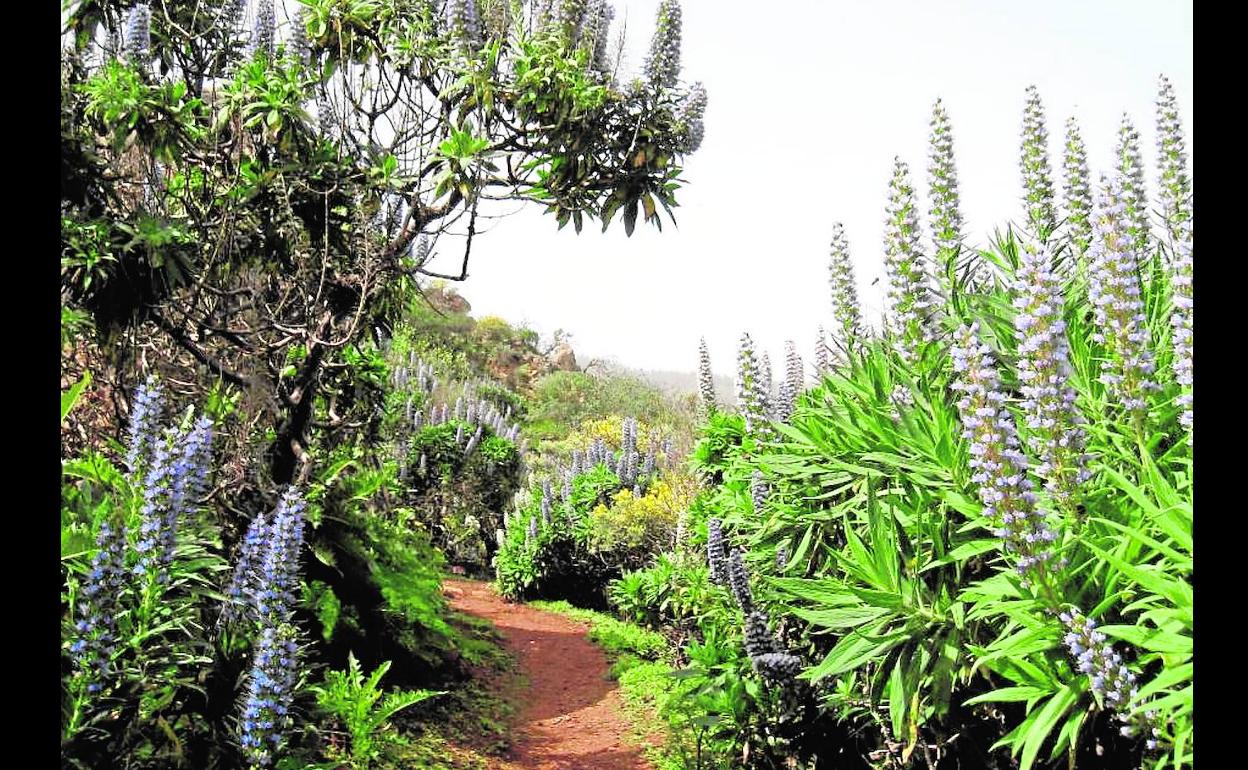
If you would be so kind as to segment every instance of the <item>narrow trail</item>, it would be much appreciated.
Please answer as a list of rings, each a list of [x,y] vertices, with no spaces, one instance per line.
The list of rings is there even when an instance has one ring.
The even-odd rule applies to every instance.
[[[497,626],[528,682],[527,689],[514,695],[518,716],[507,756],[491,766],[491,770],[652,770],[639,749],[624,740],[629,729],[615,685],[606,678],[609,667],[605,654],[585,638],[587,626],[553,613],[504,601],[488,583],[450,578],[442,586],[453,608],[487,620]]]

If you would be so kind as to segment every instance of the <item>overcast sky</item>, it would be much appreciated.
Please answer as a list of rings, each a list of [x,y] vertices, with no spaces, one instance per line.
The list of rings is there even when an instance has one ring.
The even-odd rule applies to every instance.
[[[964,216],[972,243],[983,243],[993,229],[1019,217],[1018,147],[1025,87],[1036,84],[1047,110],[1054,170],[1059,169],[1064,119],[1073,114],[1081,124],[1094,175],[1110,166],[1116,131],[1124,110],[1137,122],[1148,167],[1149,195],[1156,194],[1154,103],[1159,74],[1173,80],[1190,149],[1193,84],[1192,3],[1155,0],[1055,0],[1042,4],[998,0],[924,2],[919,0],[735,3],[718,0],[684,0],[682,78],[703,81],[709,93],[705,143],[686,163],[675,228],[666,223],[662,234],[640,223],[630,240],[617,221],[607,235],[591,224],[578,237],[570,225],[563,231],[535,205],[514,206],[475,241],[469,280],[460,287],[477,317],[492,313],[547,334],[560,327],[571,333],[581,363],[608,355],[633,368],[696,369],[698,338],[706,335],[716,373],[731,375],[738,337],[746,330],[778,361],[789,338],[810,361],[817,324],[830,325],[826,248],[833,222],[844,222],[868,319],[877,321],[883,297],[882,241],[885,197],[894,155],[908,162],[925,212],[928,122],[933,101],[942,97],[952,121]],[[639,68],[651,35],[657,0],[616,1],[617,20],[628,17],[628,66]]]

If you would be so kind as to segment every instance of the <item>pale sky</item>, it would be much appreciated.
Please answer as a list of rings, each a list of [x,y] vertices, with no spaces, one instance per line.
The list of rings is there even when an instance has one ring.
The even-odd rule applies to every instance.
[[[513,206],[475,241],[469,279],[459,287],[477,315],[495,314],[548,334],[558,327],[570,331],[582,366],[593,356],[612,356],[632,368],[696,370],[699,336],[706,335],[716,373],[732,375],[738,338],[747,330],[777,363],[789,338],[810,362],[817,324],[831,325],[826,258],[832,222],[843,221],[868,319],[875,323],[883,301],[882,242],[885,198],[894,156],[909,162],[922,210],[926,211],[926,157],[931,105],[940,96],[951,117],[966,229],[972,244],[983,244],[993,228],[1020,217],[1018,150],[1025,87],[1037,85],[1047,113],[1054,171],[1059,173],[1064,120],[1073,113],[1081,125],[1094,178],[1109,167],[1120,117],[1129,111],[1140,133],[1152,196],[1156,191],[1154,105],[1158,76],[1164,72],[1174,83],[1190,152],[1193,82],[1192,4],[1159,0],[1056,0],[1042,4],[994,0],[725,3],[720,0],[684,0],[682,79],[703,81],[709,93],[705,143],[685,164],[676,228],[666,222],[662,233],[640,223],[630,240],[617,219],[607,235],[591,224],[579,236],[533,204]],[[639,68],[650,38],[657,0],[616,1],[616,21],[628,15],[628,66]],[[446,242],[444,268],[458,271],[454,246]]]

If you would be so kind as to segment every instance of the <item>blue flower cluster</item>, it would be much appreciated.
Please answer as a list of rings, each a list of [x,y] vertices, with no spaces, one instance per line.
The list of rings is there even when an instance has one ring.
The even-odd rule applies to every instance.
[[[1193,425],[1192,405],[1193,401],[1193,284],[1192,241],[1190,230],[1193,219],[1188,219],[1179,225],[1179,229],[1187,227],[1189,234],[1175,241],[1171,281],[1173,290],[1171,315],[1172,339],[1174,347],[1173,370],[1181,391],[1175,400],[1182,408],[1179,419],[1181,424],[1191,432]]]
[[[761,438],[768,434],[769,428],[767,421],[769,410],[769,389],[752,340],[747,332],[741,338],[739,345],[737,387],[737,400],[745,421],[746,434]]]
[[[1064,183],[1063,187],[1067,234],[1078,258],[1082,259],[1090,245],[1092,236],[1091,222],[1092,202],[1090,177],[1085,144],[1074,116],[1066,121],[1065,147],[1063,158]]]
[[[1098,194],[1094,241],[1090,251],[1089,298],[1094,307],[1095,330],[1092,339],[1106,346],[1110,355],[1100,380],[1106,384],[1111,394],[1137,422],[1143,420],[1148,408],[1147,395],[1159,389],[1153,378],[1155,366],[1149,346],[1150,337],[1143,310],[1137,253],[1134,248],[1130,227],[1125,218],[1128,212],[1121,181],[1103,179]]]
[[[714,583],[720,585],[726,584],[728,579],[726,559],[726,549],[721,520],[715,517],[710,517],[707,521],[707,557],[710,580]]]
[[[795,411],[797,398],[804,388],[805,371],[801,357],[797,352],[795,344],[791,341],[785,341],[785,377],[780,383],[773,410],[772,418],[777,422],[787,422]]]
[[[658,10],[656,26],[644,66],[645,77],[651,85],[669,89],[676,87],[681,67],[681,32],[682,12],[679,0],[661,0]]]
[[[817,334],[814,357],[816,372],[819,376],[822,376],[831,370],[832,362],[832,352],[827,342],[827,335],[823,325],[817,326]]]
[[[683,127],[685,140],[681,143],[681,151],[687,154],[697,152],[703,140],[705,131],[703,119],[708,102],[707,91],[700,82],[696,82],[688,89],[677,110],[675,117],[675,122],[678,127]]]
[[[605,80],[610,76],[613,68],[608,52],[609,30],[615,14],[614,9],[606,0],[590,0],[585,6],[584,14],[580,23],[580,45],[590,51],[591,68]]]
[[[743,633],[746,650],[753,668],[764,680],[777,685],[789,684],[802,669],[802,661],[798,656],[784,652],[769,629],[769,619],[766,613],[754,606],[748,583],[748,573],[744,564],[742,551],[735,550],[730,560],[728,576],[732,592],[744,614]]]
[[[1028,429],[1029,449],[1040,462],[1034,470],[1046,483],[1046,488],[1055,504],[1072,511],[1081,485],[1090,478],[1083,449],[1085,440],[1081,415],[1075,404],[1076,394],[1070,383],[1071,371],[1060,278],[1053,271],[1051,257],[1047,249],[1028,244],[1021,250],[1014,288],[1015,328],[1018,345],[1018,375],[1023,396],[1022,407]]]
[[[750,489],[753,512],[757,515],[761,515],[769,495],[769,489],[761,471],[755,470],[751,477]]]
[[[1013,418],[1005,405],[1005,395],[1000,388],[997,372],[991,360],[989,348],[979,341],[978,323],[960,328],[951,352],[953,368],[959,379],[950,387],[963,394],[958,405],[964,430],[962,436],[970,441],[972,480],[977,486],[984,514],[995,526],[994,534],[1003,540],[1005,549],[1015,557],[1017,571],[1026,586],[1038,584],[1047,576],[1047,569],[1056,561],[1052,546],[1057,534],[1047,526],[1043,512],[1036,508],[1032,482],[1027,477],[1027,462],[1020,450]]]
[[[1140,144],[1140,137],[1129,115],[1124,113],[1119,127],[1116,151],[1116,171],[1121,184],[1123,201],[1125,205],[1125,217],[1132,247],[1137,253],[1142,254],[1148,250],[1150,238],[1150,228],[1144,166]]]
[[[293,725],[291,707],[298,680],[298,647],[294,626],[288,622],[264,627],[255,646],[253,661],[239,722],[239,741],[248,760],[253,766],[268,767],[274,763],[285,741],[288,729]]]
[[[701,398],[701,406],[707,416],[716,411],[716,397],[709,353],[705,338],[701,338],[699,345],[699,390]]]
[[[272,61],[275,54],[275,12],[272,0],[260,0],[257,5],[256,15],[252,32],[251,45],[252,54],[259,54],[268,61]]]
[[[69,648],[85,681],[89,693],[98,693],[106,686],[112,675],[111,660],[117,641],[115,622],[120,591],[125,581],[125,528],[105,522],[100,527],[96,541],[97,551],[92,561],[91,569],[79,592],[78,619],[75,624],[75,637]]]
[[[1160,198],[1162,206],[1162,217],[1172,243],[1188,240],[1190,249],[1192,209],[1192,187],[1188,169],[1188,158],[1173,86],[1164,75],[1160,77],[1156,116],[1158,163],[1160,171]],[[1180,229],[1183,223],[1189,223],[1188,227]]]
[[[298,62],[306,66],[311,62],[312,55],[311,42],[308,37],[306,25],[307,21],[307,6],[301,6],[291,23],[290,52]]]
[[[1046,241],[1056,226],[1053,185],[1049,159],[1048,134],[1043,106],[1035,85],[1026,88],[1027,99],[1024,110],[1020,164],[1024,194],[1023,200],[1025,216],[1038,240]]]
[[[934,339],[930,316],[935,306],[926,259],[919,245],[920,232],[915,195],[910,181],[908,165],[897,157],[889,188],[889,197],[885,227],[885,250],[884,261],[888,279],[888,325],[896,340],[897,352],[904,362],[911,365],[917,363],[921,347]]]
[[[148,377],[145,382],[138,387],[132,404],[128,428],[128,443],[126,459],[127,469],[132,476],[139,472],[139,463],[151,450],[157,435],[155,427],[160,421],[163,409],[163,389],[154,375]]]
[[[482,42],[482,28],[476,5],[476,0],[447,0],[444,7],[445,23],[452,39],[457,43],[461,50],[475,51],[479,49]]]
[[[1073,658],[1078,672],[1088,677],[1090,688],[1098,702],[1120,712],[1118,719],[1123,723],[1120,732],[1124,737],[1132,737],[1142,733],[1148,735],[1145,746],[1150,750],[1156,749],[1160,730],[1155,724],[1155,714],[1150,711],[1134,716],[1126,711],[1138,692],[1135,675],[1129,669],[1121,657],[1107,641],[1106,635],[1097,629],[1096,623],[1076,609],[1066,609],[1058,615],[1066,630],[1062,641]]]

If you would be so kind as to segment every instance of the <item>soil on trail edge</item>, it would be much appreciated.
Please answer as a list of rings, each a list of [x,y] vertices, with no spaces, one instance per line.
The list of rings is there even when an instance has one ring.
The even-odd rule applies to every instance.
[[[652,770],[639,749],[625,741],[629,726],[621,712],[622,704],[614,684],[606,678],[609,667],[604,653],[586,639],[587,626],[556,614],[504,601],[488,583],[448,578],[442,586],[453,608],[487,620],[497,626],[528,682],[528,689],[515,694],[518,716],[513,729],[510,748],[505,759],[490,767],[494,770]]]

